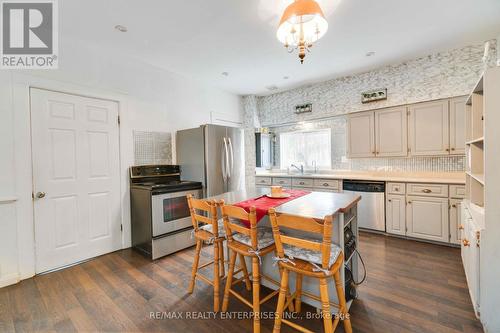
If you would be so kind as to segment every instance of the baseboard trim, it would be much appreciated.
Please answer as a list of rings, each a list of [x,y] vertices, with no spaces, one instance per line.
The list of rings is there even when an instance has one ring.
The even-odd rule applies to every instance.
[[[0,278],[0,288],[1,288],[18,283],[20,280],[19,274],[15,273],[16,274],[11,274],[1,277]]]

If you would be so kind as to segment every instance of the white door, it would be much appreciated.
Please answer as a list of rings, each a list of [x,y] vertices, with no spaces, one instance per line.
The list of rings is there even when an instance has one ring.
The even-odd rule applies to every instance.
[[[31,112],[32,132],[34,209],[36,256],[36,272],[39,273],[61,267],[86,259],[114,251],[121,248],[120,182],[119,151],[118,104],[114,102],[31,88]]]
[[[407,114],[406,107],[400,107],[383,110],[375,111],[375,123],[376,145],[376,155],[381,157],[398,156],[407,156],[408,151],[407,134]]]
[[[406,200],[404,195],[395,195],[387,194],[386,205],[386,230],[388,233],[400,235],[406,235]]]
[[[347,123],[348,137],[348,142],[347,153],[349,158],[364,157],[375,157],[374,113],[372,112],[363,112],[361,113],[349,115]]]
[[[458,97],[450,100],[450,154],[465,154],[465,118],[466,114],[465,110],[466,106],[465,104],[467,99],[466,97]]]
[[[407,213],[407,228],[408,226],[407,236],[443,242],[449,242],[448,198],[420,197],[408,196]]]
[[[409,107],[409,134],[411,155],[449,155],[449,119],[448,100],[438,101],[415,104]]]

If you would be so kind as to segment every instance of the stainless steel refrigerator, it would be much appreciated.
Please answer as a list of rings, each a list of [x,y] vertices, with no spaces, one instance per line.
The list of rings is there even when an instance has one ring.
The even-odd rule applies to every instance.
[[[176,150],[177,164],[181,166],[182,180],[200,181],[204,184],[205,196],[214,196],[225,192],[243,189],[245,186],[244,141],[243,130],[239,128],[228,127],[208,124],[210,125],[203,125],[197,128],[182,130],[178,131],[176,135]]]

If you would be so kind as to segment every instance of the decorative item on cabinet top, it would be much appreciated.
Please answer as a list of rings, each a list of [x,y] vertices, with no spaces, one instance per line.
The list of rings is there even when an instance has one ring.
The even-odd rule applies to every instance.
[[[363,104],[372,102],[376,101],[385,100],[387,99],[387,88],[382,88],[384,89],[378,89],[365,92],[364,91],[361,95],[361,101]]]
[[[295,114],[310,113],[312,112],[312,103],[306,103],[308,104],[296,105],[295,108]]]

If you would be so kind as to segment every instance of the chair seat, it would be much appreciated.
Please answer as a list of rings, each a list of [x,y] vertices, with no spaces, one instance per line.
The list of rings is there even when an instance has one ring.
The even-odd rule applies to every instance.
[[[218,233],[219,233],[218,237],[226,237],[226,236],[223,219],[219,219],[218,222]],[[202,226],[198,229],[206,231],[212,234],[213,234],[213,225],[211,224],[206,224]]]
[[[257,228],[258,250],[259,250],[267,247],[274,244],[274,240],[273,236],[272,229],[267,227],[259,227]],[[246,245],[251,247],[252,246],[251,239],[249,236],[244,235],[240,233],[236,233],[232,236],[234,241],[235,240]]]
[[[311,250],[289,245],[284,243],[283,248],[285,255],[291,259],[296,258],[321,266],[322,264],[322,256],[321,252]],[[331,243],[330,256],[328,267],[331,267],[336,261],[338,257],[342,250],[338,245]],[[317,239],[302,238],[310,241],[314,241],[319,243]]]

